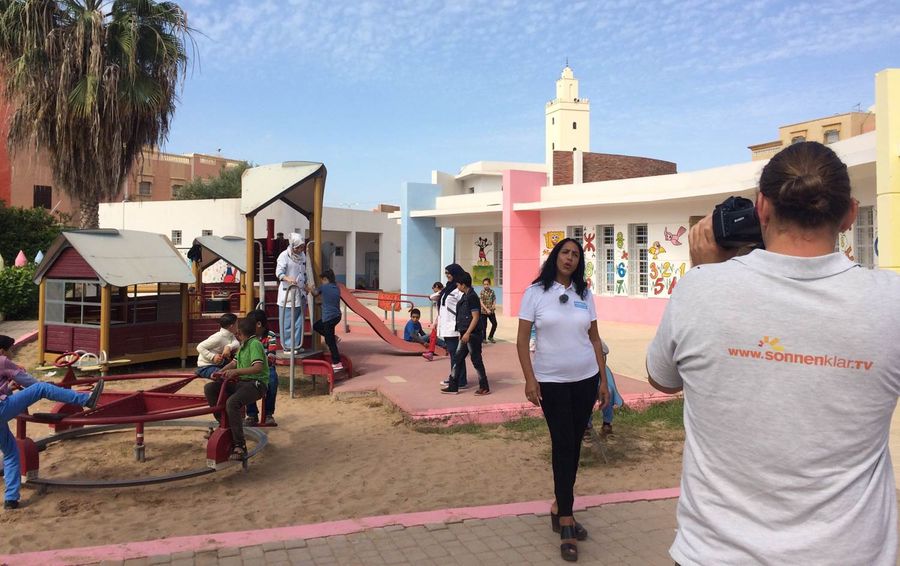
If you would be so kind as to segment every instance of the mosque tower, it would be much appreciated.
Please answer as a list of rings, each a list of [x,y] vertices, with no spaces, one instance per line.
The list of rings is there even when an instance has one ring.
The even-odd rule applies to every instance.
[[[546,104],[545,116],[546,124],[546,162],[548,170],[552,170],[553,150],[586,152],[590,151],[589,143],[590,139],[590,108],[588,99],[579,99],[578,82],[571,68],[567,65],[563,70],[560,79],[556,81],[556,98]]]

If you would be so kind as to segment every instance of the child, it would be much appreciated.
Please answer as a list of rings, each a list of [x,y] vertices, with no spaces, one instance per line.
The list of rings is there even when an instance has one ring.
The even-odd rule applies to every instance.
[[[335,278],[332,269],[326,269],[320,274],[321,284],[317,289],[309,285],[306,289],[315,296],[322,296],[322,318],[314,323],[313,329],[323,337],[330,351],[333,371],[339,371],[344,369],[339,355],[335,335],[335,328],[341,319],[340,304],[340,290],[334,282]]]
[[[614,416],[614,407],[620,407],[624,405],[624,401],[617,390],[613,374],[609,366],[606,362],[609,351],[608,345],[601,339],[602,352],[606,371],[608,387],[610,395],[610,402],[607,408],[602,411],[603,422],[600,435],[604,437],[613,434],[612,423]],[[592,418],[593,414],[588,418],[588,423],[583,438],[584,442],[590,442],[593,426]]]
[[[239,343],[234,334],[237,324],[237,316],[231,313],[225,313],[219,319],[219,330],[197,345],[198,357],[196,375],[205,378],[209,378],[225,364],[229,361],[233,352],[239,347]]]
[[[465,358],[471,353],[472,363],[479,376],[479,388],[474,394],[481,396],[490,394],[490,389],[481,354],[483,337],[479,323],[481,308],[479,297],[473,290],[471,276],[466,272],[462,272],[459,276],[454,278],[457,288],[462,295],[456,305],[456,329],[460,335],[460,344],[454,354],[454,361],[453,374],[447,386],[441,389],[441,393],[457,395],[462,371],[465,366]]]
[[[98,380],[91,393],[74,391],[39,381],[8,359],[11,349],[15,342],[10,336],[0,335],[0,416],[5,424],[0,427],[0,448],[3,454],[5,484],[4,509],[17,509],[19,505],[21,475],[18,444],[5,423],[14,418],[40,399],[48,399],[59,402],[79,405],[92,410],[97,404],[104,386],[103,379]],[[12,387],[14,383],[22,387],[22,391],[12,394]]]
[[[426,337],[428,336],[424,331],[420,322],[421,313],[418,308],[412,308],[410,311],[410,319],[406,324],[404,330],[404,340],[408,342],[414,342],[425,345],[428,341]]]
[[[496,294],[490,286],[490,279],[486,277],[483,281],[483,289],[480,294],[482,321],[482,335],[486,334],[488,320],[491,324],[491,329],[487,339],[490,343],[495,343],[494,336],[497,326],[497,321],[495,313]]]
[[[254,318],[248,317],[241,320],[238,326],[238,337],[241,343],[235,359],[222,368],[221,372],[212,375],[213,381],[204,385],[204,393],[210,406],[217,404],[221,388],[225,385],[227,395],[226,412],[234,446],[231,460],[245,460],[248,454],[243,429],[241,411],[244,406],[254,402],[264,396],[268,388],[269,374],[266,354],[260,341],[256,335],[256,322]],[[216,420],[220,417],[219,413],[214,413]]]
[[[446,344],[437,335],[437,319],[433,323],[426,350],[422,355],[428,361],[433,361],[436,345],[446,349]],[[429,297],[433,305],[437,307],[439,313],[440,309],[439,303],[442,293],[444,289],[444,285],[440,281],[436,281],[432,286],[432,293]]]
[[[270,426],[277,426],[274,417],[276,399],[279,383],[275,364],[275,360],[278,348],[278,338],[276,333],[268,329],[268,319],[265,311],[257,309],[251,312],[249,317],[255,321],[255,334],[260,341],[267,354],[268,371],[269,378],[267,392],[265,398],[265,425]],[[259,422],[259,411],[255,402],[247,406],[247,417],[244,422],[245,426],[256,426]]]

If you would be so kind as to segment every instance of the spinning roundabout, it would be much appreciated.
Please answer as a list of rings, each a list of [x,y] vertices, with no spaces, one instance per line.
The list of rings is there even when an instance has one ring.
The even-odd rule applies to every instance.
[[[23,483],[41,486],[61,486],[90,488],[139,486],[188,479],[212,473],[239,464],[247,471],[249,460],[263,450],[268,442],[267,434],[256,428],[244,428],[245,435],[254,445],[246,458],[236,461],[230,459],[233,443],[225,412],[226,388],[222,387],[216,405],[210,408],[204,395],[179,392],[195,380],[206,380],[191,373],[144,374],[138,373],[103,377],[105,386],[96,408],[84,411],[80,406],[58,403],[47,413],[22,413],[16,417],[16,438],[19,448]],[[73,439],[131,429],[135,430],[134,455],[137,462],[145,462],[145,430],[149,428],[210,428],[211,432],[206,442],[206,466],[153,476],[95,480],[88,478],[51,478],[40,473],[40,453],[52,446]],[[70,388],[95,384],[100,377],[76,377],[72,367],[78,357],[64,354],[57,359],[56,366],[68,368],[59,386]],[[27,423],[46,424],[55,432],[51,435],[34,441],[28,436]],[[149,380],[166,382],[145,389],[115,390],[110,386],[122,382],[129,383]],[[186,419],[219,413],[218,428],[208,421]]]

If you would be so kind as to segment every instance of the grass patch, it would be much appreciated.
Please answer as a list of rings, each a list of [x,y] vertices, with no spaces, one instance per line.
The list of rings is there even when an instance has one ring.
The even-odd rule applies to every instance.
[[[434,426],[430,425],[422,426],[414,426],[414,430],[421,433],[428,434],[448,435],[457,434],[461,434],[484,435],[490,431],[493,427],[471,423],[447,426]]]
[[[639,427],[650,425],[655,425],[673,429],[683,429],[683,399],[675,399],[670,401],[655,403],[640,411],[635,410],[625,407],[615,412],[614,426]],[[600,416],[598,413],[595,417],[595,423]]]

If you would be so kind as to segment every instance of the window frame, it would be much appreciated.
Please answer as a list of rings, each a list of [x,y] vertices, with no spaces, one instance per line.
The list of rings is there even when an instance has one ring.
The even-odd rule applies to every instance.
[[[173,245],[177,246],[182,245],[183,237],[183,231],[179,229],[179,230],[172,229],[170,234],[170,238]],[[177,233],[177,238],[176,236]]]
[[[629,237],[628,241],[629,255],[628,263],[629,271],[629,294],[637,296],[648,296],[649,290],[649,233],[648,224],[628,224]],[[639,238],[643,238],[643,243],[639,243]]]
[[[871,269],[875,269],[875,252],[874,248],[877,213],[874,206],[860,206],[858,212],[856,220],[853,226],[853,243],[856,261],[862,266]]]
[[[597,286],[602,295],[615,295],[616,258],[615,257],[616,246],[615,241],[615,225],[597,225],[596,230],[598,242],[598,263],[597,275],[601,282]],[[608,243],[607,240],[607,229],[608,231]]]

